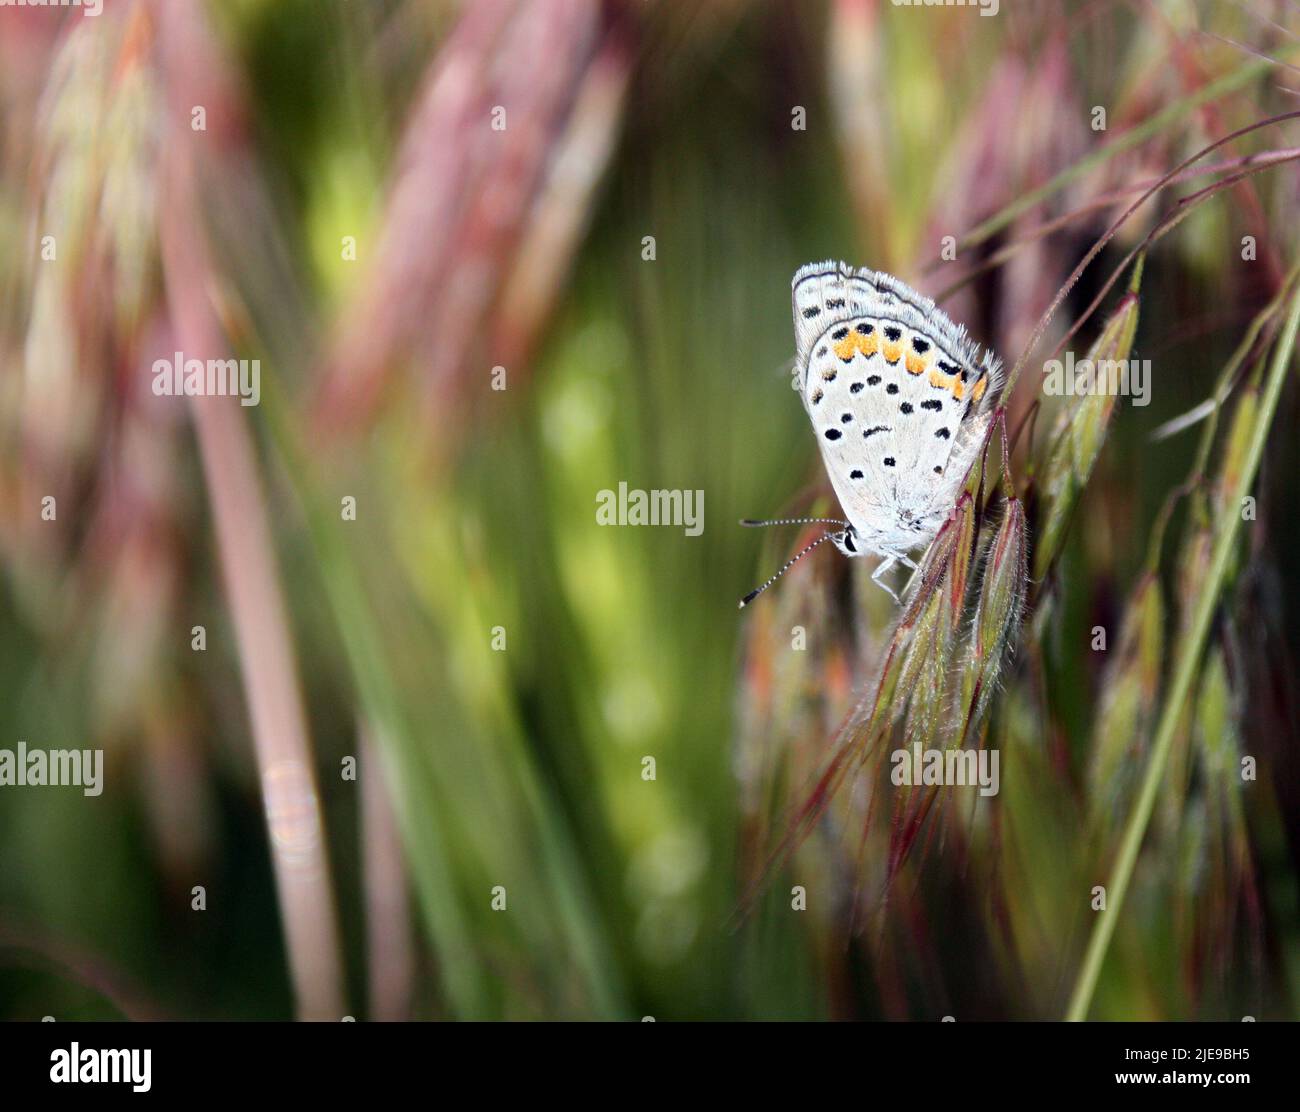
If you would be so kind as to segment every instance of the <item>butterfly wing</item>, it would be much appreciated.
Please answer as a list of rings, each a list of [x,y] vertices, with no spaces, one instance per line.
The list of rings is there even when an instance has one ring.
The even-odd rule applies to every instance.
[[[810,355],[817,340],[835,324],[866,312],[867,305],[880,297],[880,290],[871,282],[874,272],[856,272],[840,263],[827,261],[805,265],[797,271],[792,282],[792,299],[797,348],[797,362],[802,374],[807,372]]]
[[[833,486],[847,516],[870,549],[880,552],[904,552],[929,541],[947,514],[991,421],[1000,378],[999,365],[929,300],[891,276],[871,271],[855,271],[839,263],[821,263],[802,267],[793,280],[793,298],[801,390]]]

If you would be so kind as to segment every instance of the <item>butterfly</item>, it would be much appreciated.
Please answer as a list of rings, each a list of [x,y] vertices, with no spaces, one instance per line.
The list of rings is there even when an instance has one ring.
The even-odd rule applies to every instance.
[[[949,514],[993,420],[1002,377],[1000,360],[980,347],[932,301],[891,275],[831,261],[803,265],[792,278],[792,296],[799,392],[818,439],[824,465],[847,520],[828,518],[741,522],[750,526],[819,523],[841,526],[814,541],[739,603],[742,609],[809,551],[829,539],[846,557],[883,556],[871,579],[899,602],[898,595],[881,578],[897,564],[916,569],[907,553],[929,544]]]

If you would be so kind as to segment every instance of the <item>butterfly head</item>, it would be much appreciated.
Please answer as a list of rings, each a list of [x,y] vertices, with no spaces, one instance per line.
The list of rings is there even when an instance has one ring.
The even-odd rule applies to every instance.
[[[831,540],[841,553],[850,557],[857,557],[866,555],[866,550],[862,543],[860,536],[852,525],[848,525],[841,531],[831,534]]]

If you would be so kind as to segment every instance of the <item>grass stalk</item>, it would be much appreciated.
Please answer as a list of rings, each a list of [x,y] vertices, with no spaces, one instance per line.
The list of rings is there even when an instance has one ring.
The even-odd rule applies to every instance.
[[[369,1019],[384,1021],[402,1021],[410,1018],[411,988],[415,982],[417,960],[410,925],[410,903],[405,859],[390,787],[370,726],[362,719],[358,733],[362,760],[361,791],[361,825],[369,990]]]
[[[1100,972],[1122,907],[1153,809],[1159,782],[1163,776],[1179,721],[1193,681],[1217,603],[1227,572],[1242,516],[1233,511],[1216,538],[1205,589],[1199,596],[1187,637],[1182,646],[1139,793],[1127,823],[1119,851],[1107,884],[1108,907],[1096,920],[1065,1017],[1069,1022],[1086,1019]],[[1239,505],[1253,483],[1292,357],[1300,320],[1300,294],[1296,294],[1275,352],[1248,452],[1229,505]]]
[[[1029,211],[1097,166],[1140,145],[1198,108],[1244,87],[1275,67],[1276,63],[1266,59],[1254,59],[1199,89],[1175,101],[1142,123],[1125,132],[1109,144],[1096,150],[1060,172],[1039,187],[1028,192],[966,234],[958,243],[957,252],[979,245],[1013,223],[1019,216]]]

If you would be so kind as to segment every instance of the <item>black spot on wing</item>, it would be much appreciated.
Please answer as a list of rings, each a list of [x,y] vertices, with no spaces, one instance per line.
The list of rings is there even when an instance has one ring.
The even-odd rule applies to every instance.
[[[836,428],[826,429],[824,434],[825,438],[832,441],[840,439],[842,435],[841,431]]]
[[[812,319],[821,314],[821,308],[817,306],[812,306],[804,309],[803,308],[802,315],[805,319]]]

